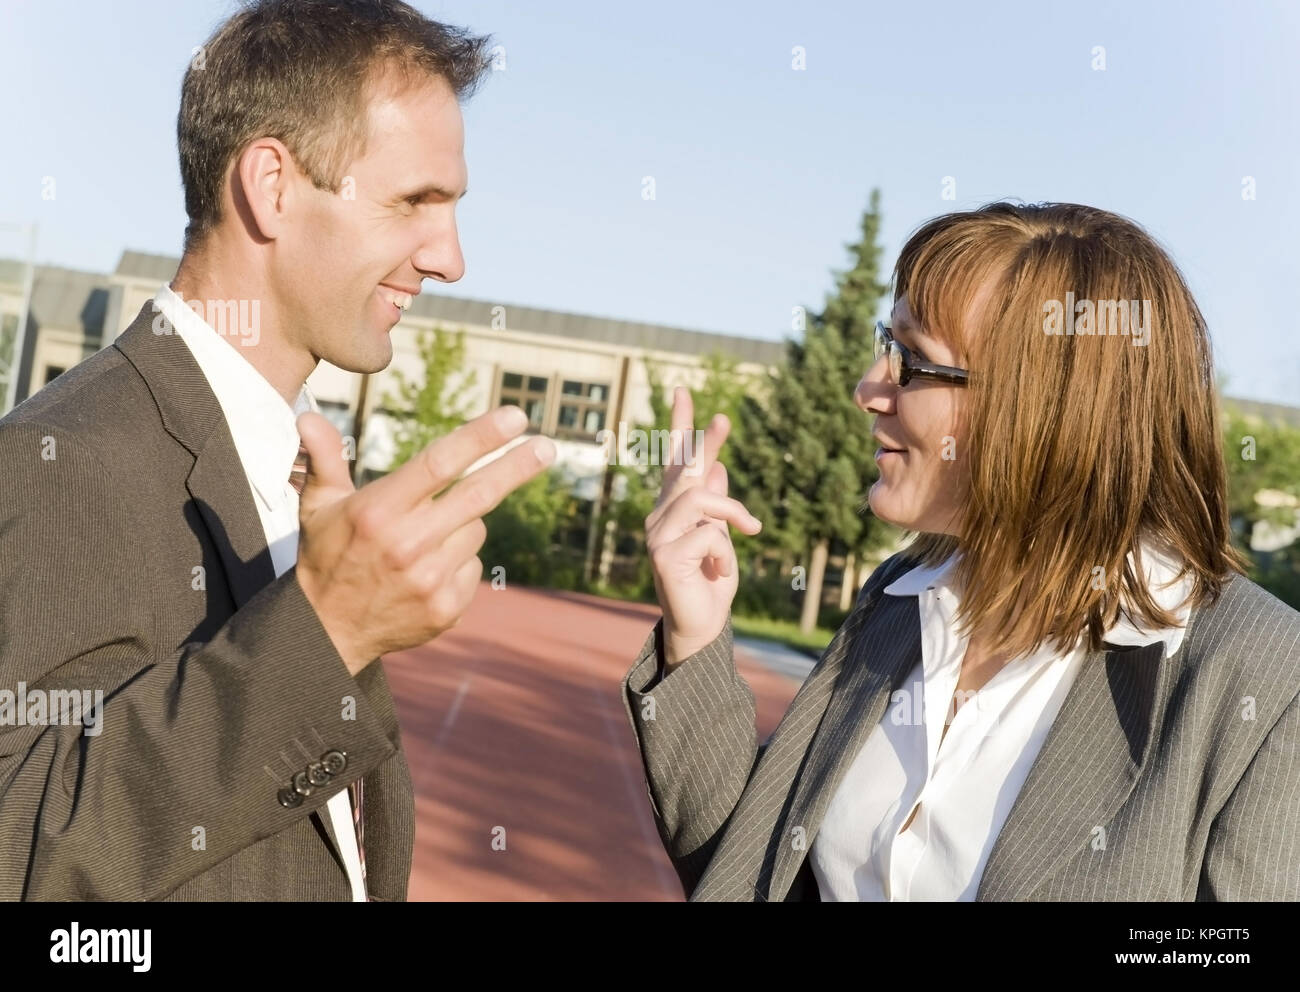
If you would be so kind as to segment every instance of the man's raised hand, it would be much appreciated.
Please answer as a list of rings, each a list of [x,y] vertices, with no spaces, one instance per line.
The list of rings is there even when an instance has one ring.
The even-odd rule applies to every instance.
[[[300,501],[300,533],[296,578],[349,670],[354,675],[383,653],[419,646],[455,625],[470,603],[482,577],[482,561],[476,556],[488,533],[482,519],[512,491],[544,470],[555,458],[555,445],[545,437],[525,441],[457,482],[462,473],[481,458],[517,437],[527,427],[527,416],[516,406],[504,406],[478,417],[427,446],[399,469],[357,491],[352,486],[339,432],[321,415],[306,412],[297,419],[300,436],[310,458],[307,478]]]

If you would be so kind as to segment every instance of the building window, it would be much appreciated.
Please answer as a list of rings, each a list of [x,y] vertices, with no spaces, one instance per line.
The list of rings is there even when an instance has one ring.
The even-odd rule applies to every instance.
[[[604,429],[608,404],[609,384],[564,380],[562,385],[556,436],[587,440],[592,440],[598,432]]]
[[[45,375],[45,384],[48,384],[67,370],[64,368],[50,365],[46,366]]]
[[[535,433],[541,430],[544,421],[549,381],[546,377],[526,375],[521,373],[502,372],[499,405],[513,404],[520,407],[527,414],[529,421],[528,433]]]

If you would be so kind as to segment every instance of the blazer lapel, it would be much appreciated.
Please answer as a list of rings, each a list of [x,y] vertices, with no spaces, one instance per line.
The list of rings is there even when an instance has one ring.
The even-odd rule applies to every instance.
[[[150,301],[114,344],[140,373],[158,406],[165,430],[196,458],[186,484],[219,553],[236,610],[275,578],[274,566],[250,488],[221,407],[190,350],[166,318]]]
[[[890,697],[921,657],[919,614],[914,599],[881,595],[883,600],[839,657],[837,668],[825,674],[836,681],[826,711],[809,748],[807,757],[798,774],[794,795],[780,829],[782,842],[777,846],[769,884],[764,885],[760,875],[759,894],[769,901],[782,901],[809,850],[835,792],[868,734],[879,724]],[[802,844],[796,846],[791,835],[795,827],[802,827]]]
[[[1107,824],[1131,792],[1149,754],[1157,701],[1165,695],[1171,666],[1163,664],[1164,641],[1140,647],[1094,652],[1086,659],[991,850],[977,893],[977,900],[1012,900],[1025,898],[1090,839],[1094,827]],[[828,807],[852,760],[880,721],[892,695],[921,658],[919,610],[915,598],[884,596],[881,604],[840,657],[834,690],[798,775],[793,798],[781,824],[769,882],[759,876],[756,893],[768,901],[782,901],[808,853]],[[790,836],[795,826],[802,827],[803,844],[796,846]]]
[[[1139,647],[1091,653],[1081,667],[991,851],[977,891],[977,901],[1026,899],[1069,858],[1079,853],[1114,816],[1134,788],[1151,751],[1151,742],[1157,734],[1157,702],[1165,697],[1174,664],[1165,662],[1163,640]]]
[[[157,404],[165,430],[196,458],[185,483],[218,552],[236,610],[277,577],[252,493],[222,409],[197,361],[165,316],[149,302],[113,345],[139,372]],[[326,808],[312,812],[333,849],[334,857],[343,865],[341,849]]]
[[[221,556],[228,584],[237,609],[242,608],[248,600],[276,577],[265,535],[242,464],[227,429],[211,436],[207,445],[199,452],[186,484]]]

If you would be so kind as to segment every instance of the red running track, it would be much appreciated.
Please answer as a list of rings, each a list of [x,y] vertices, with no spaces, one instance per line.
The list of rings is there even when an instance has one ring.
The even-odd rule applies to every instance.
[[[485,582],[459,625],[423,647],[385,658],[414,784],[417,822],[409,899],[448,901],[681,901],[681,886],[661,845],[650,812],[641,763],[620,695],[620,683],[659,615],[657,606],[609,600],[587,595],[519,587],[495,590]],[[771,734],[796,692],[799,683],[762,667],[737,648],[737,668],[756,694],[759,741]]]

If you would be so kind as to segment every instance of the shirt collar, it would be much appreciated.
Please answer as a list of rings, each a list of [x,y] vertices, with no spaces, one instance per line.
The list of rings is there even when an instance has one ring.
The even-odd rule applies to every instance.
[[[1176,617],[1179,626],[1150,630],[1137,626],[1122,607],[1116,623],[1105,632],[1103,639],[1106,643],[1117,646],[1139,646],[1164,640],[1166,646],[1165,657],[1171,657],[1177,652],[1183,640],[1191,608],[1188,604],[1193,582],[1190,572],[1179,579],[1178,572],[1183,562],[1174,550],[1163,551],[1150,541],[1142,540],[1141,547],[1148,588],[1155,603]],[[953,569],[960,557],[959,551],[938,565],[921,565],[909,571],[884,589],[884,593],[895,596],[918,596],[922,591],[942,589],[956,602],[959,598],[951,583]],[[1127,556],[1130,567],[1136,572],[1132,551]]]
[[[220,404],[249,482],[268,507],[276,505],[284,498],[299,445],[296,417],[303,412],[320,412],[314,397],[304,382],[293,408],[241,353],[242,339],[237,347],[220,339],[219,333],[165,283],[153,300],[189,348]]]

